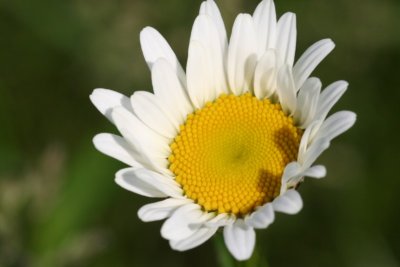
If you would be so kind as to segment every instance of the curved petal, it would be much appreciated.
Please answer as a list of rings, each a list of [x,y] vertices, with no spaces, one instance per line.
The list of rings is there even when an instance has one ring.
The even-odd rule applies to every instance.
[[[287,64],[291,67],[293,66],[295,54],[296,46],[297,31],[296,26],[296,14],[289,12],[282,15],[277,24],[277,34],[276,47],[278,56],[282,60],[282,64]]]
[[[138,194],[149,197],[182,197],[183,191],[175,181],[157,173],[143,168],[141,169],[130,168],[126,168],[121,170],[116,173],[116,177],[115,179],[116,183],[125,189]]]
[[[318,139],[318,138],[322,138],[326,139],[330,141],[339,135],[346,131],[353,126],[356,120],[356,115],[354,112],[346,111],[340,111],[335,113],[326,119],[319,130],[315,138]]]
[[[169,147],[169,139],[163,137],[152,130],[148,127],[133,114],[129,112],[123,108],[117,107],[112,111],[112,116],[118,129],[121,133],[138,151],[147,155],[152,158],[166,159],[169,155],[171,151]]]
[[[296,214],[302,209],[303,203],[300,195],[296,190],[292,189],[287,191],[282,195],[276,198],[272,203],[274,210],[280,212],[290,214]]]
[[[316,114],[318,119],[324,120],[329,112],[333,106],[340,98],[348,88],[348,83],[345,81],[337,81],[328,86],[327,88],[323,90],[320,96],[319,100]]]
[[[289,186],[293,186],[292,182],[296,183],[299,178],[301,178],[301,165],[297,162],[291,162],[285,167],[284,172],[282,178],[281,194],[284,194]]]
[[[314,140],[309,147],[305,153],[302,162],[300,162],[302,166],[302,169],[306,169],[310,167],[321,154],[329,147],[330,143],[328,139],[326,138],[317,138],[319,139]]]
[[[252,80],[257,58],[257,43],[255,30],[252,17],[248,14],[239,14],[236,19],[233,26],[232,33],[228,50],[227,71],[230,88],[235,95],[239,95],[251,89],[252,85]]]
[[[132,113],[132,108],[128,97],[120,93],[107,89],[98,88],[94,90],[90,96],[89,96],[91,101],[100,112],[105,116],[113,123],[114,122],[111,116],[112,109],[116,107],[123,107]]]
[[[192,40],[189,46],[189,50],[187,66],[187,78],[188,92],[191,100],[195,108],[199,109],[203,107],[205,103],[214,99],[215,99],[216,91],[213,85],[213,78],[211,73],[209,69],[209,63],[207,60],[208,58],[206,52],[201,44],[197,41]]]
[[[179,240],[170,240],[170,245],[174,250],[181,251],[185,251],[196,247],[199,246],[205,242],[215,234],[215,232],[219,229],[216,227],[202,227],[198,229],[193,233],[193,234],[186,238]]]
[[[140,156],[132,150],[131,146],[126,140],[119,136],[112,134],[106,133],[102,133],[97,135],[93,138],[93,143],[97,150],[126,164],[133,167],[143,167],[135,158]]]
[[[209,88],[202,88],[202,90],[208,92],[209,98],[205,101],[211,101],[215,99],[215,97],[223,93],[228,93],[228,91],[224,66],[226,49],[221,43],[217,27],[210,16],[206,15],[199,15],[196,19],[193,26],[190,39],[191,43],[195,41],[200,43],[202,49],[198,51],[191,51],[191,47],[189,45],[189,52],[188,65],[189,63],[189,58],[192,57],[192,64],[205,62],[206,64],[204,70],[199,70],[206,75],[202,78],[208,80]],[[192,69],[196,70],[195,66],[191,66]],[[188,89],[190,89],[189,82],[188,84]],[[188,82],[190,78],[188,75]]]
[[[150,128],[159,134],[167,138],[174,138],[177,134],[179,127],[180,126],[173,123],[169,118],[164,110],[158,102],[156,96],[148,92],[143,91],[139,91],[134,93],[131,97],[131,101],[134,112],[140,120]]]
[[[311,123],[315,116],[318,104],[319,97],[322,85],[321,81],[317,78],[309,78],[303,85],[300,89],[299,93],[297,97],[297,105],[296,110],[293,116],[295,121],[300,128],[305,129]]]
[[[206,218],[203,217],[204,213],[199,205],[190,203],[179,208],[165,221],[161,229],[161,234],[163,238],[170,240],[181,240],[189,237],[195,233],[202,225],[197,224]]]
[[[260,207],[249,216],[245,219],[245,223],[248,225],[257,229],[264,229],[268,227],[274,220],[275,217],[274,212],[273,205],[270,203],[268,203]]]
[[[228,249],[235,259],[241,261],[249,259],[251,256],[255,246],[255,232],[253,227],[247,225],[242,219],[239,219],[233,224],[225,226],[223,231],[225,243]]]
[[[254,94],[258,99],[262,99],[266,97],[270,97],[276,90],[276,58],[275,51],[269,48],[264,54],[258,62],[255,69],[254,80]]]
[[[287,114],[290,115],[296,110],[297,100],[296,95],[296,91],[294,85],[291,69],[292,68],[288,65],[283,65],[285,66],[282,66],[278,73],[277,78],[277,91],[280,102],[282,106],[283,111]]]
[[[327,172],[325,166],[321,165],[315,165],[306,170],[302,172],[302,176],[306,176],[308,177],[315,178],[320,179],[318,178],[323,178],[325,177]]]
[[[324,39],[317,42],[307,49],[302,55],[296,63],[293,69],[294,80],[296,88],[300,88],[313,71],[324,58],[334,49],[335,45],[331,39]]]
[[[171,66],[175,74],[181,82],[182,86],[186,87],[186,79],[185,74],[175,54],[166,40],[162,36],[158,31],[151,27],[145,27],[140,34],[140,42],[143,54],[146,61],[150,69],[151,70],[155,62],[161,58],[165,59]]]
[[[144,205],[138,211],[138,216],[142,221],[146,222],[162,220],[171,216],[172,213],[178,208],[186,204],[192,203],[193,201],[189,199],[173,198],[169,198],[164,200]]]
[[[154,64],[151,71],[152,77],[152,81],[154,93],[160,100],[164,102],[166,107],[174,116],[178,120],[180,124],[184,123],[187,115],[193,111],[193,107],[191,105],[185,88],[180,84],[178,79],[170,63],[164,59],[160,57]]]
[[[257,7],[253,15],[254,23],[257,35],[258,41],[258,54],[260,58],[268,48],[274,48],[276,40],[276,25],[277,23],[276,18],[276,14],[274,2],[271,0],[263,0]]]
[[[209,16],[213,21],[218,31],[220,43],[221,47],[224,52],[224,54],[226,54],[228,45],[226,29],[221,15],[219,10],[214,0],[206,0],[208,1],[204,1],[201,5],[199,14]]]

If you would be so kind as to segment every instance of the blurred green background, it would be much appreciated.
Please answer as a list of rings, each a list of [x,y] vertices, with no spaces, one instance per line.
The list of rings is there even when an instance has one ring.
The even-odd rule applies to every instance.
[[[150,75],[141,53],[138,34],[143,27],[150,25],[158,28],[171,44],[184,65],[190,31],[201,1],[177,0],[71,0],[67,1],[55,0],[0,0],[0,266],[66,267],[73,266],[218,266],[224,259],[216,251],[217,243],[210,241],[200,247],[184,253],[172,251],[158,233],[162,222],[142,223],[135,214],[140,206],[151,201],[119,188],[114,182],[114,173],[124,165],[95,151],[90,139],[98,132],[117,132],[112,126],[90,103],[88,96],[97,87],[109,88],[130,95],[136,90],[151,90]],[[400,180],[398,169],[400,157],[399,125],[400,73],[400,0],[276,0],[278,14],[288,11],[296,12],[298,19],[298,56],[315,41],[329,37],[337,43],[336,49],[313,74],[320,77],[325,85],[339,79],[349,80],[351,86],[335,109],[353,109],[358,115],[357,124],[347,133],[337,139],[319,161],[328,167],[328,177],[322,180],[308,180],[300,189],[306,205],[299,215],[293,216],[279,214],[274,224],[264,231],[257,231],[257,252],[252,260],[239,266],[301,267],[305,266],[400,267],[400,219],[399,196]],[[229,31],[238,12],[253,12],[259,0],[217,0]]]

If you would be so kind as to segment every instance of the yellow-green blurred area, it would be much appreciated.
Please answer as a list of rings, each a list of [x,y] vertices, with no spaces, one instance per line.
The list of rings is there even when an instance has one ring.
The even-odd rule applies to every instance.
[[[248,263],[234,263],[217,249],[219,245],[212,240],[197,248],[183,253],[171,250],[159,232],[162,222],[144,223],[137,218],[137,209],[152,200],[125,191],[114,183],[114,173],[125,165],[96,151],[91,140],[96,133],[117,131],[91,104],[88,96],[95,87],[109,88],[130,95],[136,90],[151,90],[150,74],[140,51],[139,31],[148,24],[161,31],[185,66],[190,32],[201,1],[181,0],[36,0],[0,0],[0,266],[66,267],[181,266],[227,266],[318,267],[391,267],[400,266],[400,204],[399,196],[400,180],[398,168],[400,163],[399,119],[400,75],[400,0],[276,0],[278,15],[290,10],[298,15],[298,40],[297,57],[315,41],[328,37],[334,40],[337,47],[313,74],[321,78],[325,86],[338,79],[348,80],[351,86],[334,110],[354,110],[358,115],[358,121],[352,129],[332,142],[331,147],[318,161],[328,168],[327,178],[320,180],[308,179],[299,189],[304,199],[304,209],[296,216],[278,214],[275,223],[266,230],[257,230],[257,251]],[[217,0],[229,32],[235,17],[239,12],[253,12],[258,0]]]

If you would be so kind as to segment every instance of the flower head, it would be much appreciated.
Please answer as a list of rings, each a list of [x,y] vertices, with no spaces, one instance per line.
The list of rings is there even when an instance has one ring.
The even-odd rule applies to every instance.
[[[255,229],[266,228],[273,222],[275,211],[291,214],[299,212],[302,207],[302,200],[296,189],[305,177],[321,178],[326,175],[326,167],[314,163],[321,153],[329,147],[331,140],[351,127],[355,121],[355,114],[348,111],[340,111],[327,118],[329,111],[347,89],[348,84],[343,81],[336,82],[321,91],[322,85],[318,78],[309,77],[315,68],[334,48],[334,43],[329,39],[322,40],[309,47],[294,65],[296,41],[296,16],[292,13],[286,13],[277,21],[273,0],[264,0],[258,6],[253,15],[241,14],[235,20],[229,44],[224,24],[214,0],[208,0],[202,3],[199,14],[194,23],[190,40],[188,58],[185,73],[168,43],[154,28],[146,27],[139,35],[144,56],[150,68],[154,93],[136,91],[130,99],[116,92],[104,89],[96,89],[90,97],[95,106],[116,126],[122,135],[100,134],[93,139],[98,150],[131,166],[116,173],[116,182],[124,188],[138,194],[163,200],[143,206],[137,214],[144,221],[165,220],[160,234],[169,241],[172,248],[181,251],[193,248],[208,240],[219,228],[223,228],[224,239],[228,249],[237,260],[245,260],[251,256],[255,243]]]

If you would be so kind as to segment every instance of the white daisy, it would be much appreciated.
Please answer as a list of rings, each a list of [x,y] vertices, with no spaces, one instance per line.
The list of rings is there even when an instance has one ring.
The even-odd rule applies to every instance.
[[[296,188],[305,176],[322,179],[326,174],[325,166],[313,165],[320,154],[328,148],[331,140],[348,129],[355,123],[356,115],[348,111],[340,111],[327,118],[327,114],[349,86],[345,81],[334,82],[321,92],[321,81],[309,75],[334,47],[334,43],[329,39],[322,40],[309,47],[294,65],[296,41],[296,18],[294,13],[286,13],[277,20],[273,0],[265,0],[260,3],[253,14],[239,14],[235,20],[229,44],[224,24],[218,8],[213,0],[207,0],[201,4],[200,13],[193,24],[185,73],[176,56],[166,41],[154,28],[146,27],[140,34],[141,47],[152,74],[153,93],[141,91],[135,92],[130,99],[123,95],[107,89],[96,89],[90,97],[95,106],[118,128],[123,137],[107,133],[96,135],[93,142],[98,150],[131,166],[116,173],[116,182],[124,188],[138,194],[163,200],[143,206],[138,212],[139,218],[146,222],[166,219],[160,232],[175,250],[184,251],[198,246],[210,238],[219,228],[223,228],[223,235],[227,248],[238,261],[250,258],[255,245],[255,229],[266,229],[274,220],[274,211],[292,214],[299,212],[302,207],[302,200]]]

